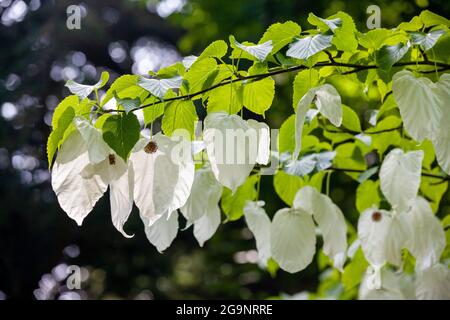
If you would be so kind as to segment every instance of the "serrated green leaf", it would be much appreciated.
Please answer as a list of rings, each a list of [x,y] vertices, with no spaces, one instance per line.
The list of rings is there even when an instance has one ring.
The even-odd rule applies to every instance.
[[[248,82],[243,84],[243,103],[246,108],[253,112],[257,114],[264,114],[266,110],[270,108],[275,94],[275,81],[270,77],[268,77],[258,81]]]
[[[194,93],[204,89],[204,85],[207,80],[211,74],[215,72],[217,68],[217,62],[212,58],[205,58],[194,63],[189,70],[184,76],[184,80],[186,80],[188,84],[188,93]]]
[[[114,97],[114,92],[121,98],[129,98],[134,99],[142,96],[142,95],[147,93],[145,89],[137,85],[137,83],[139,76],[135,75],[123,75],[115,80],[107,91],[103,99],[102,98],[101,106],[104,106],[110,99]]]
[[[351,16],[339,10],[339,12],[327,18],[329,22],[330,21],[334,21],[338,19],[342,20],[342,25],[337,27],[333,30],[334,36],[332,42],[338,50],[350,52],[355,52],[358,46],[358,42],[355,35],[356,27],[354,22]]]
[[[48,138],[47,143],[47,155],[49,167],[51,167],[54,155],[56,151],[60,146],[62,144],[65,132],[69,126],[72,122],[72,121],[75,116],[75,112],[73,107],[67,106],[69,107],[64,108],[62,112],[58,112],[58,115],[52,119],[53,129]]]
[[[198,61],[205,58],[216,58],[220,59],[223,58],[226,54],[228,50],[228,46],[226,42],[222,40],[218,40],[213,42],[205,48],[205,49],[200,55],[197,59],[197,61]]]
[[[104,140],[120,157],[126,161],[132,149],[138,140],[140,135],[140,126],[137,117],[132,113],[127,113],[129,114],[113,115],[106,119],[102,127],[103,137]]]
[[[258,44],[264,43],[270,40],[272,41],[273,48],[272,49],[272,55],[287,45],[297,36],[300,34],[301,30],[300,26],[296,22],[288,21],[283,23],[276,23],[271,25],[266,31],[260,40]]]
[[[295,115],[292,115],[286,119],[281,126],[280,129],[278,137],[278,149],[280,153],[281,154],[285,152],[293,153],[294,152],[295,144]]]
[[[294,109],[297,108],[298,103],[303,96],[312,88],[317,86],[319,83],[319,72],[314,69],[309,69],[301,71],[297,74],[294,80],[293,85],[293,105]]]
[[[292,206],[296,194],[299,189],[306,185],[305,184],[304,180],[300,177],[288,174],[282,171],[278,171],[275,175],[273,181],[274,187],[277,194],[287,205]]]
[[[406,53],[407,53],[410,48],[410,44],[408,43],[406,44],[400,43],[393,46],[386,45],[380,48],[376,53],[376,63],[383,71],[388,72],[392,67],[396,63],[401,60]]]
[[[339,145],[336,149],[337,155],[334,162],[337,167],[347,169],[366,170],[367,168],[365,161],[364,155],[360,147],[355,143],[346,143]],[[355,172],[344,172],[349,176],[356,180],[359,178],[359,173]]]
[[[437,25],[445,25],[449,27],[450,27],[450,21],[446,18],[436,14],[428,10],[425,10],[421,12],[420,16],[419,16],[423,23],[425,27],[431,27]]]
[[[241,83],[234,83],[222,86],[215,89],[210,92],[207,105],[208,113],[213,112],[225,111],[230,114],[234,114],[238,112],[242,109],[243,105],[243,89]]]
[[[358,114],[351,108],[345,105],[342,105],[343,115],[342,126],[349,130],[354,131],[352,132],[358,133],[362,131],[361,126]]]
[[[364,256],[362,251],[360,247],[356,252],[351,262],[345,266],[344,271],[342,275],[342,283],[346,291],[353,289],[361,282],[364,275],[368,266],[368,263],[364,257]]]
[[[173,102],[169,103],[165,110],[163,119],[162,120],[162,129],[165,135],[170,136],[178,129],[183,129],[188,131],[190,138],[194,136],[195,123],[198,119],[196,112],[195,107],[192,101],[188,100],[178,100]]]
[[[357,187],[356,194],[356,206],[357,210],[361,213],[368,208],[374,206],[379,208],[381,200],[379,188],[379,181],[366,180]]]
[[[310,24],[315,26],[319,28],[321,32],[324,32],[328,30],[334,31],[336,29],[342,26],[342,20],[341,18],[329,19],[325,19],[317,16],[313,13],[309,13],[308,18],[309,19],[307,19]]]
[[[130,111],[139,107],[141,103],[139,98],[132,99],[130,98],[119,98],[115,91],[114,94],[114,98],[115,98],[118,105],[121,106],[126,113],[130,112]]]
[[[247,201],[251,201],[256,200],[257,195],[257,191],[255,185],[258,179],[257,175],[253,175],[246,179],[245,183],[238,187],[234,195],[231,190],[225,187],[223,190],[221,202],[221,207],[227,218],[230,221],[238,220],[244,214],[243,210],[245,205]]]
[[[160,69],[156,74],[156,76],[162,79],[166,79],[173,78],[177,76],[181,76],[185,74],[186,69],[182,62],[178,62],[168,66]]]
[[[154,122],[155,120],[164,114],[165,107],[165,103],[160,103],[152,106],[147,107],[143,109],[144,119],[144,123],[147,124]]]
[[[50,135],[47,142],[47,154],[49,166],[51,165],[55,153],[69,135],[76,128],[70,123],[75,116],[80,116],[85,118],[89,118],[90,111],[94,103],[88,99],[85,99],[80,102],[79,98],[75,95],[70,95],[61,101],[55,109],[52,119],[52,132]],[[73,111],[66,111],[69,109]]]
[[[373,50],[377,50],[383,45],[385,40],[392,34],[392,30],[382,29],[376,29],[366,32],[368,33],[360,34],[358,36],[358,41],[360,45],[368,49]]]
[[[404,30],[407,31],[415,31],[420,30],[423,26],[422,20],[418,16],[414,16],[409,22],[403,22],[399,24],[398,29]]]

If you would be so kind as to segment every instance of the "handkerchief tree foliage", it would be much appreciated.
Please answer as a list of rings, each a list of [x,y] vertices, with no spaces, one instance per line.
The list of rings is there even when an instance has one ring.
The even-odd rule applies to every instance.
[[[148,76],[124,75],[113,81],[100,100],[98,91],[110,82],[105,72],[94,86],[69,81],[66,85],[71,92],[56,108],[47,147],[48,159],[52,174],[52,185],[62,209],[80,225],[109,187],[112,223],[125,237],[129,237],[125,224],[135,203],[139,211],[148,239],[161,253],[169,246],[179,231],[188,232],[190,226],[201,247],[212,237],[221,223],[244,219],[255,238],[260,266],[272,271],[279,268],[292,273],[305,269],[316,258],[329,267],[344,294],[357,291],[361,299],[390,298],[450,299],[449,240],[450,215],[439,205],[447,190],[450,172],[450,73],[450,20],[425,10],[419,15],[393,29],[376,29],[360,33],[350,16],[341,11],[325,19],[310,13],[308,21],[312,28],[304,29],[292,20],[271,25],[256,44],[230,36],[229,41],[219,40],[213,42],[198,56],[192,56]],[[243,108],[263,117],[268,109],[277,107],[273,103],[278,75],[295,74],[293,84],[292,115],[283,122],[278,135],[272,135],[267,123],[243,118]],[[356,195],[356,208],[361,214],[355,226],[329,196],[330,180],[334,172],[345,174],[358,183],[356,190],[345,190]],[[363,118],[351,106],[342,104],[340,92],[332,83],[335,77],[346,80],[362,92],[375,88],[379,107]],[[222,162],[215,152],[220,137],[227,139],[239,130],[255,134],[252,145],[237,143],[237,160]],[[260,175],[273,173],[274,190],[287,206],[272,214],[267,214],[263,206],[272,199],[260,199]],[[161,133],[152,129],[155,121],[161,122]],[[201,108],[207,117],[200,119],[197,113]],[[196,130],[199,119],[203,124],[203,130]]]

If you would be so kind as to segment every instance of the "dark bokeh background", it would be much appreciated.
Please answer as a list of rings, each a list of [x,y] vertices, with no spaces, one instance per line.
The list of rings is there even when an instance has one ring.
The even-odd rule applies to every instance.
[[[382,27],[391,27],[411,18],[425,8],[449,17],[450,2],[446,0],[328,1],[276,0],[162,0],[102,0],[90,1],[0,0],[0,299],[115,298],[263,298],[295,294],[304,290],[315,291],[318,283],[318,271],[315,263],[303,272],[293,275],[280,271],[273,277],[254,263],[254,242],[241,221],[222,225],[217,234],[200,249],[190,230],[181,232],[170,248],[162,255],[145,238],[142,225],[135,210],[126,226],[127,232],[137,234],[133,239],[124,239],[110,223],[108,196],[102,199],[80,229],[59,207],[50,186],[45,149],[52,113],[59,101],[68,93],[64,86],[65,80],[74,79],[79,82],[93,83],[106,68],[114,77],[124,73],[145,73],[180,60],[184,55],[197,54],[210,42],[217,39],[226,39],[233,33],[237,39],[257,41],[267,27],[273,22],[291,20],[307,26],[306,17],[310,11],[325,17],[342,9],[353,16],[360,30],[365,31],[366,7],[372,3],[381,6]],[[291,112],[291,79],[280,79],[277,88],[277,96],[267,119],[275,129]],[[67,293],[62,280],[67,263],[82,266],[83,290]],[[343,186],[350,190],[346,179],[333,181],[334,196],[345,213],[354,210],[353,195],[347,191],[344,198]],[[68,30],[66,26],[66,7],[72,4],[82,5],[81,30]],[[271,177],[263,178],[262,197],[267,203],[270,215],[282,204],[271,188]]]

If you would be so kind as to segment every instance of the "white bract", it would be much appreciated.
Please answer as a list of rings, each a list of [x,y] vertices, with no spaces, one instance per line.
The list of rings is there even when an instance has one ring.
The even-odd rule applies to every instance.
[[[141,76],[138,81],[138,85],[148,91],[152,94],[160,99],[163,99],[169,89],[175,89],[180,88],[183,80],[181,76],[175,76],[175,77],[164,79],[148,79]]]
[[[130,156],[130,162],[134,172],[134,200],[140,211],[141,216],[148,219],[150,225],[161,216],[169,214],[183,206],[186,202],[190,193],[194,178],[194,165],[191,153],[191,143],[179,137],[179,142],[159,133],[150,138],[142,138],[136,145]]]
[[[371,282],[371,277],[370,273],[366,273],[363,279],[359,288],[359,293],[358,295],[360,300],[404,300],[405,298],[404,294],[402,290],[400,281],[399,276],[390,270],[384,268],[380,273],[380,277],[382,286],[378,288],[374,288]]]
[[[408,211],[400,212],[390,212],[373,208],[368,209],[362,213],[358,222],[358,235],[362,249],[367,260],[371,265],[373,271],[369,277],[370,283],[374,288],[379,288],[382,286],[381,279],[381,268],[388,262],[400,267],[402,264],[401,253],[401,249],[406,248],[416,258],[416,272],[420,272],[438,264],[446,243],[445,235],[442,226],[437,218],[433,214],[429,203],[421,197],[417,197],[412,202]]]
[[[89,96],[94,90],[97,90],[104,86],[108,81],[109,79],[109,73],[104,71],[104,73],[103,71],[99,80],[96,84],[92,85],[86,85],[78,83],[72,80],[68,80],[65,85],[70,91],[72,93],[76,95],[82,100]]]
[[[176,236],[178,232],[178,214],[176,210],[174,211],[160,216],[155,220],[151,221],[146,217],[141,214],[141,218],[143,222],[145,230],[145,233],[150,243],[154,245],[157,249],[161,253],[171,245]]]
[[[184,206],[180,208],[180,210],[186,219],[188,224],[194,224],[194,235],[201,246],[209,239],[213,236],[221,222],[221,212],[218,204],[222,194],[222,185],[217,181],[209,168],[203,168],[195,171],[195,177],[189,197]]]
[[[439,262],[440,257],[445,247],[446,241],[444,230],[438,218],[433,213],[429,204],[425,199],[418,197],[413,203],[410,211],[406,213],[407,218],[406,218],[410,225],[411,230],[409,238],[406,245],[407,248],[416,259],[416,270],[424,270]]]
[[[381,190],[387,199],[391,204],[394,210],[401,212],[408,210],[410,204],[416,197],[419,189],[421,177],[421,167],[424,154],[422,150],[404,153],[401,149],[394,149],[386,156],[381,166],[379,175]]]
[[[417,272],[416,289],[416,295],[418,299],[429,300],[450,300],[450,271],[447,265],[440,264],[436,264],[428,268]]]
[[[304,210],[299,208],[285,208],[277,211],[273,219],[271,227],[271,256],[279,265],[282,269],[291,273],[297,272],[306,268],[311,262],[314,256],[315,250],[316,239],[314,222],[310,214]]]
[[[294,199],[294,208],[300,208],[311,214],[318,225],[323,237],[324,243],[323,250],[325,254],[333,260],[335,266],[338,270],[343,271],[343,266],[345,261],[347,248],[347,238],[346,236],[347,228],[344,216],[339,208],[334,204],[330,198],[325,195],[318,192],[314,187],[306,186],[298,191]]]
[[[246,52],[260,61],[263,62],[271,52],[273,48],[272,44],[272,40],[270,40],[261,44],[253,45],[244,45],[236,41],[234,37],[232,36],[231,35],[230,40],[231,44],[240,49]]]
[[[52,170],[52,186],[58,198],[60,205],[66,213],[80,225],[93,208],[95,204],[110,185],[110,200],[112,220],[114,225],[124,236],[129,237],[123,230],[123,226],[132,210],[133,199],[132,172],[124,161],[111,150],[102,139],[101,132],[92,126],[85,118],[75,118],[74,123],[77,129],[72,133],[61,147]]]
[[[448,95],[446,101],[446,94],[439,83],[434,83],[429,79],[424,77],[420,78],[414,77],[413,73],[409,71],[400,71],[394,75],[392,88],[394,97],[398,105],[406,130],[412,138],[420,142],[427,138],[431,138],[434,131],[438,128],[440,120],[442,116],[442,105],[448,102]]]
[[[244,213],[246,222],[248,227],[255,237],[256,243],[259,259],[263,265],[267,265],[268,260],[271,255],[271,223],[270,219],[265,211],[263,207],[265,202],[261,201],[256,202],[252,201],[248,201],[244,208]]]
[[[390,212],[374,208],[369,208],[362,213],[358,222],[358,237],[360,241],[362,249],[367,260],[370,264],[372,268],[372,272],[368,279],[370,288],[380,289],[381,285],[381,268],[388,262],[399,265],[402,261],[399,261],[400,254],[400,250],[406,246],[407,236],[410,236],[404,224],[405,219],[401,220],[401,215],[393,216]]]
[[[303,37],[305,38],[298,39],[290,45],[286,53],[287,56],[299,59],[307,59],[317,53],[331,46],[333,35],[328,35],[318,34],[316,35]]]
[[[311,104],[315,104],[317,107],[319,112],[334,125],[339,127],[342,122],[342,108],[340,95],[332,85],[328,84],[326,84],[310,89],[300,100],[296,108],[295,127],[296,128],[295,135],[295,150],[293,155],[293,159],[297,159],[301,149],[301,142],[303,127],[308,109],[309,109]]]
[[[222,112],[209,113],[205,120],[205,128],[203,137],[206,147],[208,158],[211,164],[211,169],[218,181],[224,186],[230,189],[234,192],[239,186],[243,184],[251,172],[255,164],[261,161],[261,164],[266,164],[269,158],[270,143],[268,133],[268,128],[264,125],[255,121],[246,121],[236,115],[232,115]]]
[[[395,74],[393,78],[393,91],[394,97],[399,107],[405,128],[411,137],[420,142],[427,138],[433,142],[438,163],[446,173],[450,174],[450,106],[448,102],[450,99],[450,74],[442,74],[438,82],[434,83],[429,79],[424,77],[416,79],[410,71],[402,71]]]

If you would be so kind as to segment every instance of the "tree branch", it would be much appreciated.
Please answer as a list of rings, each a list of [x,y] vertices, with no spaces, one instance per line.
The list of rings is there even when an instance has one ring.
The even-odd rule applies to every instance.
[[[297,65],[286,68],[279,68],[271,69],[265,73],[241,77],[234,79],[228,78],[212,86],[193,93],[174,97],[143,105],[140,106],[131,110],[131,112],[139,110],[162,103],[174,101],[178,100],[191,99],[198,96],[222,86],[230,84],[233,82],[239,82],[249,80],[259,81],[268,77],[302,70],[309,69],[307,66],[301,65]],[[354,73],[370,69],[375,69],[379,67],[376,65],[362,65],[338,62],[334,61],[328,62],[317,62],[312,68],[328,66],[354,68],[352,70],[341,73],[343,75]],[[419,61],[403,62],[394,64],[393,67],[424,65],[437,66],[441,68],[438,71],[450,70],[450,64],[426,60],[428,61]],[[124,110],[101,110],[102,113],[125,112]]]

